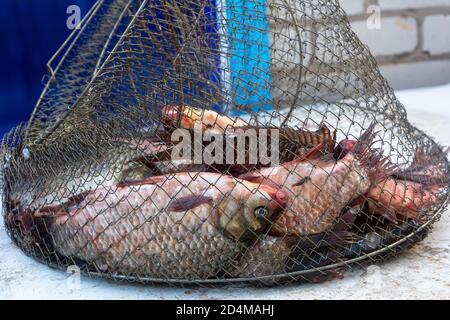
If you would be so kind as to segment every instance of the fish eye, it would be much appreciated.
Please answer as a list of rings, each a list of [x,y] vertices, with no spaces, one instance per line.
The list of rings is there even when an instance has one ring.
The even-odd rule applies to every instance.
[[[260,207],[256,208],[254,212],[257,217],[266,217],[268,213],[268,210],[264,207]]]

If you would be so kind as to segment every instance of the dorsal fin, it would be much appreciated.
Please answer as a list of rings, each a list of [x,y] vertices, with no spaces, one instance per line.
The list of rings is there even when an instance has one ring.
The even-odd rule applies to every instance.
[[[290,162],[289,164],[296,164],[304,162],[318,159],[325,154],[328,148],[328,147],[327,143],[320,143],[320,144],[309,150],[306,154],[299,158]]]

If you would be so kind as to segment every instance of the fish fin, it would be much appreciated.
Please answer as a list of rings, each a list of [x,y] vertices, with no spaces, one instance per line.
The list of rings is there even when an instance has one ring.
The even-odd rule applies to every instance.
[[[354,241],[346,242],[339,241],[339,243],[322,242],[324,244],[306,248],[302,248],[297,245],[291,251],[285,263],[285,268],[287,272],[295,272],[307,270],[312,270],[327,265],[336,263],[342,260],[345,251],[344,248]]]
[[[449,183],[449,177],[439,174],[439,169],[434,170],[434,172],[425,168],[421,166],[416,166],[414,165],[408,169],[395,172],[393,177],[399,180],[404,180],[413,182],[421,184],[425,186],[436,187],[436,186],[441,187],[447,186]]]
[[[301,186],[310,181],[311,181],[311,177],[307,176],[309,177],[306,177],[302,178],[299,182],[292,185],[293,187],[297,187]]]
[[[353,149],[353,153],[359,156],[362,156],[367,153],[367,152],[373,144],[375,138],[378,132],[375,132],[375,129],[376,123],[374,120],[369,127],[364,133],[358,140],[354,146]]]
[[[167,177],[161,176],[155,176],[157,177],[152,177],[147,179],[139,180],[122,181],[117,184],[117,187],[122,188],[134,186],[154,185],[159,184],[167,180]]]
[[[354,233],[350,231],[333,231],[335,230],[327,232],[318,234],[314,234],[301,237],[292,235],[284,237],[284,241],[288,247],[292,248],[292,252],[299,251],[303,252],[309,249],[313,249],[316,250],[328,247],[333,247],[342,246],[346,244],[351,243],[357,237]]]
[[[287,164],[296,164],[314,160],[318,159],[325,154],[328,147],[327,148],[327,143],[320,143],[320,144],[314,147],[310,150],[304,155],[299,158],[294,160]]]
[[[327,151],[331,154],[333,154],[335,151],[337,140],[337,130],[338,129],[334,130],[333,134],[331,138],[331,139],[327,145],[328,145],[328,149]]]
[[[360,161],[363,166],[369,169],[369,176],[373,184],[375,185],[385,180],[396,173],[398,170],[398,166],[391,163],[388,157],[383,156],[382,150],[370,148],[374,144],[374,140],[378,132],[374,131],[376,123],[372,121],[372,123],[366,131],[360,138],[356,143],[353,149],[353,152]]]
[[[409,181],[422,184],[427,186],[444,185],[448,184],[448,181],[444,182],[442,177],[432,177],[426,174],[421,174],[421,173],[408,170],[403,170],[405,171],[401,171],[394,173],[393,177],[396,179],[405,181]]]
[[[34,217],[43,218],[43,217],[52,218],[58,217],[66,215],[75,208],[77,208],[81,202],[83,202],[90,193],[89,190],[78,195],[70,197],[65,203],[57,205],[50,205],[36,211],[33,215]]]
[[[342,215],[337,223],[331,231],[323,233],[305,236],[301,238],[293,236],[286,237],[285,241],[288,247],[292,248],[289,257],[286,262],[286,271],[292,272],[311,269],[341,261],[343,258],[346,246],[355,242],[359,237],[353,231],[349,231],[362,209],[362,205],[355,205]],[[324,275],[317,274],[320,279]]]
[[[208,204],[214,201],[212,197],[204,196],[199,196],[193,195],[191,196],[187,196],[172,200],[170,204],[167,209],[168,211],[177,212],[182,212],[187,211],[204,204]]]
[[[392,176],[396,173],[398,169],[398,165],[392,164],[387,157],[381,158],[374,157],[374,159],[368,159],[370,160],[364,164],[369,168],[369,176],[374,185],[376,185],[382,182]],[[370,150],[369,153],[370,155]]]
[[[263,177],[259,172],[255,171],[253,172],[251,172],[243,174],[238,177],[239,179],[244,180],[251,182],[260,182],[263,178]]]
[[[323,142],[326,142],[333,139],[332,138],[331,132],[328,128],[323,122],[317,131],[306,131],[300,128],[280,128],[278,129],[280,133],[280,138],[288,140],[295,143],[300,144],[306,147],[316,145]]]
[[[324,142],[329,144],[330,142],[335,141],[336,141],[337,130],[334,131],[333,134],[332,134],[330,129],[328,128],[326,124],[322,122],[320,125],[319,130],[315,133],[318,134],[320,136],[323,141]],[[333,148],[334,150],[334,145]]]

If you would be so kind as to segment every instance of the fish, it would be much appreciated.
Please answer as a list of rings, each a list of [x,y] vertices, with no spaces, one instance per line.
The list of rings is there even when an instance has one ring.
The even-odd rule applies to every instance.
[[[282,140],[289,141],[308,147],[313,147],[325,141],[333,139],[332,133],[324,123],[321,123],[317,131],[306,131],[299,128],[282,127],[282,128],[269,125],[256,124],[252,125],[246,121],[237,117],[233,117],[220,114],[212,110],[201,109],[188,106],[165,106],[162,111],[162,122],[171,128],[195,129],[197,124],[202,131],[211,134],[222,134],[231,129],[255,129],[257,130],[264,129],[268,130],[275,129],[281,130],[280,135]]]
[[[341,155],[337,160],[333,155],[326,152],[329,148],[324,144],[315,147],[303,158],[289,162],[277,167],[268,168],[245,174],[238,178],[280,188],[288,194],[288,201],[286,210],[271,228],[271,233],[275,235],[296,235],[301,236],[322,233],[332,228],[337,218],[348,204],[358,197],[367,193],[373,185],[378,183],[392,174],[393,170],[386,161],[377,152],[373,153],[370,147],[376,135],[374,131],[374,122],[347,153]]]
[[[102,187],[81,195],[62,205],[50,206],[35,211],[23,210],[23,215],[32,215],[32,219],[45,221],[53,246],[58,254],[69,258],[84,261],[99,270],[115,274],[124,274],[159,279],[201,280],[215,277],[229,268],[241,257],[241,251],[255,241],[258,235],[264,233],[271,224],[282,212],[286,204],[286,196],[281,190],[214,173],[181,173],[173,175],[161,176],[139,181],[122,183],[112,187]],[[16,218],[16,224],[20,223]]]
[[[436,163],[444,163],[447,153],[443,150],[439,149],[430,150],[427,152],[419,148],[415,153],[411,166],[405,170],[399,170],[392,176],[398,180],[404,180],[413,182],[428,186],[440,186],[444,187],[449,185],[450,182],[448,174],[445,169]]]
[[[374,215],[380,215],[395,223],[400,219],[408,218],[409,219],[418,219],[420,214],[427,206],[431,206],[437,203],[439,199],[438,194],[441,187],[439,185],[431,186],[427,186],[420,183],[404,180],[399,180],[392,177],[391,176],[374,187],[363,197],[362,201],[367,200],[368,213]]]
[[[312,147],[324,142],[333,151],[336,137],[336,130],[333,135],[328,127],[322,123],[317,131],[307,131],[297,128],[251,125],[241,120],[221,115],[214,111],[197,109],[186,106],[182,108],[181,123],[176,123],[180,113],[180,107],[174,107],[166,106],[163,111],[163,122],[171,124],[171,129],[179,127],[186,130],[191,142],[191,150],[195,150],[195,140],[198,135],[199,128],[201,128],[201,136],[214,137],[214,142],[223,152],[224,159],[219,163],[213,163],[208,171],[214,172],[219,171],[235,176],[265,167],[273,166],[273,161],[269,162],[259,157],[257,163],[250,161],[249,151],[250,145],[254,147],[255,143],[245,143],[245,150],[238,150],[235,144],[240,135],[244,135],[249,139],[255,139],[257,147],[261,142],[273,152],[277,152],[277,164],[291,161],[301,157]],[[171,152],[176,147],[170,137],[161,135],[163,142],[167,145],[172,145],[170,149],[156,156],[161,162],[165,162],[165,167],[177,168],[177,165],[170,165],[171,157]],[[245,163],[229,163],[227,158],[230,141],[234,148],[234,159],[244,154]],[[212,139],[202,140],[203,148],[207,148]],[[275,141],[276,149],[272,148]],[[197,122],[200,126],[194,127]],[[217,119],[216,123],[211,119]],[[274,156],[270,156],[271,161]]]
[[[427,208],[438,203],[440,190],[448,185],[448,177],[442,169],[434,165],[432,159],[425,152],[418,150],[410,167],[405,170],[395,169],[393,174],[370,189],[368,193],[355,201],[355,203],[366,203],[367,213],[371,215],[378,215],[383,217],[396,224],[399,220],[412,219],[416,220],[420,218],[420,214]]]
[[[280,127],[259,124],[251,125],[247,122],[241,119],[220,114],[212,110],[206,110],[185,106],[183,107],[165,106],[162,111],[163,117],[163,123],[170,126],[172,129],[177,128],[192,130],[196,129],[196,123],[203,133],[210,134],[227,134],[232,134],[237,130],[248,130],[252,129],[256,131],[259,138],[261,130],[267,131],[276,130],[279,135],[280,145],[280,150],[289,150],[284,157],[281,157],[285,162],[293,160],[293,158],[300,156],[299,148],[310,148],[322,143],[334,141],[336,137],[336,132],[332,133],[330,129],[322,122],[316,131],[309,131],[298,128]],[[177,123],[178,118],[181,118],[179,123]]]
[[[162,111],[162,121],[164,124],[172,129],[182,128],[183,129],[194,129],[198,125],[205,132],[212,134],[219,134],[224,133],[226,129],[234,127],[244,127],[248,125],[247,122],[239,118],[222,115],[212,110],[201,109],[188,106],[165,106]]]

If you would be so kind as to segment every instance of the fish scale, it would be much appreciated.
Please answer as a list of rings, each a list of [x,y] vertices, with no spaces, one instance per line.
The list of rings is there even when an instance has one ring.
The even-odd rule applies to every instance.
[[[268,184],[282,188],[289,196],[287,207],[284,213],[271,229],[274,235],[293,234],[301,236],[325,232],[332,227],[339,215],[350,202],[367,193],[372,185],[392,174],[393,169],[385,160],[378,156],[377,151],[371,149],[375,135],[373,124],[358,140],[351,144],[355,146],[339,159],[335,159],[332,155],[328,153],[330,147],[325,144],[321,144],[314,148],[303,158],[287,163],[275,168],[264,169],[240,176],[240,178],[256,182]]]
[[[301,235],[306,235],[324,232],[331,227],[337,216],[345,205],[357,195],[361,195],[367,191],[370,185],[369,180],[361,178],[366,174],[364,169],[360,167],[356,164],[356,160],[349,160],[349,163],[332,163],[321,166],[317,169],[316,165],[320,163],[303,163],[290,167],[285,167],[289,172],[285,184],[286,188],[296,195],[292,201],[292,205],[287,213],[280,218],[276,225],[283,226],[284,232],[288,232],[291,228]],[[291,186],[298,181],[298,174],[303,177],[310,176],[312,181],[299,187]],[[271,180],[282,183],[276,177],[271,176]],[[330,203],[330,197],[335,200]]]
[[[62,255],[93,263],[101,270],[116,273],[130,273],[160,278],[186,278],[191,279],[206,278],[229,267],[239,257],[244,245],[236,234],[236,229],[243,234],[247,226],[259,226],[258,222],[245,222],[256,207],[265,206],[270,211],[282,212],[280,205],[274,203],[273,194],[267,194],[268,190],[276,195],[277,189],[264,187],[266,191],[261,191],[259,185],[216,174],[201,173],[173,175],[158,183],[143,183],[139,186],[108,188],[102,188],[88,194],[80,203],[71,205],[66,213],[62,208],[49,224],[50,231],[56,251]],[[173,197],[193,196],[193,194],[213,197],[213,203],[202,204],[181,212],[171,211],[170,206]],[[165,205],[157,209],[154,202]],[[265,218],[274,220],[277,214]],[[253,234],[263,231],[254,229]],[[236,212],[230,211],[239,208]]]

